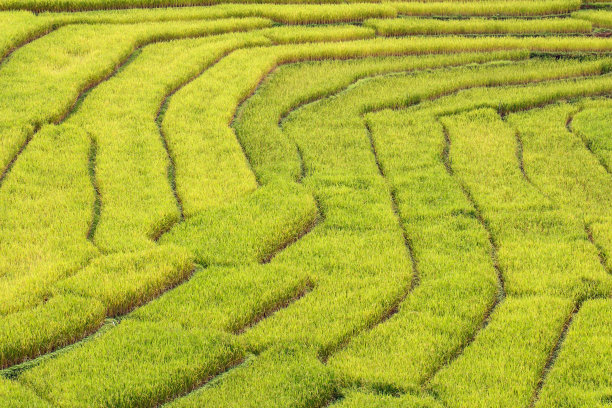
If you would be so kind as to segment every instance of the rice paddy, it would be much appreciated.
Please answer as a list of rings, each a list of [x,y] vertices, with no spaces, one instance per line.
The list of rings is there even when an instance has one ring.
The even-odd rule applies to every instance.
[[[561,0],[382,1],[206,0],[0,0],[0,408],[148,407],[445,408],[607,408],[612,401],[612,2]]]

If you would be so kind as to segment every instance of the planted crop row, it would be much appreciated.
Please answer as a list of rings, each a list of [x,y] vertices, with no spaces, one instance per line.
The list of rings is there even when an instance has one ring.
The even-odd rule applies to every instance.
[[[464,182],[481,209],[483,217],[490,226],[498,247],[497,255],[508,295],[492,315],[491,322],[455,362],[441,371],[431,384],[437,392],[455,405],[489,406],[493,401],[483,397],[478,389],[484,385],[495,389],[495,402],[505,406],[526,406],[530,402],[549,353],[553,348],[567,316],[574,307],[572,298],[576,296],[593,296],[589,290],[604,294],[608,292],[606,276],[593,253],[594,249],[587,241],[580,224],[573,221],[571,215],[562,213],[524,179],[517,161],[515,134],[499,117],[496,111],[484,110],[464,113],[442,119],[450,140],[450,156],[455,174]],[[581,280],[572,280],[578,270],[597,283],[585,288]],[[499,363],[500,369],[486,371],[481,368]],[[520,365],[520,369],[508,370],[500,368]],[[471,384],[458,390],[453,384]],[[562,256],[571,252],[571,260]],[[495,384],[506,384],[502,389]],[[542,296],[548,293],[557,297]]]
[[[397,16],[397,12],[392,3],[316,4],[265,4],[252,4],[223,4],[207,7],[190,7],[155,9],[129,9],[118,11],[100,11],[69,13],[43,13],[38,15],[38,20],[48,20],[57,23],[132,23],[150,21],[181,20],[196,20],[207,19],[256,17],[267,18],[280,23],[293,24],[319,24],[363,21],[366,18],[392,18]]]
[[[370,337],[363,339],[363,342],[358,343],[364,346],[364,347],[369,344],[374,344],[378,345],[371,351],[380,350],[381,345],[381,341],[390,337],[388,335],[382,334],[385,332],[380,332],[380,336],[376,337]],[[374,358],[366,358],[362,361],[368,361],[368,364],[372,364],[372,368],[371,371],[364,371],[374,376],[375,374],[378,378],[376,379],[379,383],[389,383],[389,378],[386,378],[386,381],[380,381],[378,375],[379,376],[383,376],[381,368],[375,365],[376,363]],[[377,93],[372,92],[373,95],[388,95],[391,91],[391,89],[409,89],[414,91],[419,88],[415,80],[415,83],[403,84],[403,86],[398,86],[396,83],[394,88],[390,87],[384,91],[381,91],[379,88]],[[401,373],[399,372],[405,373],[406,362],[404,361],[401,363],[397,363],[403,368],[400,370],[391,371],[394,373]],[[398,349],[396,343],[392,346],[388,348],[387,352],[392,353]],[[441,82],[438,80],[430,80],[432,81],[427,80],[420,83],[430,84],[434,83],[438,84]],[[422,282],[421,286],[416,289],[415,296],[424,285],[424,282]],[[417,249],[417,256],[418,254],[419,242],[415,240],[415,245]],[[409,354],[410,357],[414,351],[413,347],[410,347],[411,352]],[[364,94],[360,94],[361,98],[360,101],[364,101]],[[381,364],[385,364],[385,366],[388,366],[389,362],[381,362]],[[414,188],[413,191],[422,191],[422,189],[418,189]],[[397,357],[390,359],[393,361],[397,361]],[[410,303],[410,299],[412,299],[415,297],[410,297],[407,303]],[[421,271],[425,267],[421,264]],[[415,94],[414,98],[418,100],[419,99]],[[457,81],[457,78],[454,78],[456,83],[461,81]],[[399,382],[399,387],[402,387],[401,382]],[[383,159],[383,167],[385,166],[385,162]],[[434,252],[439,253],[440,250],[436,251],[431,251]],[[423,360],[415,359],[415,361],[421,361]],[[427,134],[427,131],[423,131],[424,134]],[[431,304],[437,304],[439,303],[433,302]],[[382,79],[379,83],[383,83]],[[414,332],[418,332],[415,328]],[[391,81],[389,78],[388,80],[390,83]],[[401,313],[402,308],[399,312]],[[358,350],[359,346],[356,347]],[[440,85],[443,87],[445,85]],[[341,361],[343,359],[338,359]],[[539,72],[540,70],[536,71]],[[436,263],[439,264],[439,262]]]
[[[134,89],[142,88],[142,77],[152,73],[143,71],[142,65],[136,64],[127,66],[127,72],[124,72],[106,86],[96,89],[94,93],[87,98],[85,103],[81,104],[79,102],[77,113],[71,117],[70,123],[79,125],[87,129],[98,145],[96,161],[97,172],[96,177],[99,186],[102,190],[106,190],[106,177],[116,177],[121,173],[113,171],[114,166],[119,165],[116,161],[116,153],[112,153],[112,148],[116,149],[121,147],[116,145],[104,145],[103,141],[97,140],[99,132],[109,126],[117,127],[117,123],[122,125],[124,134],[127,137],[129,131],[133,136],[137,130],[148,126],[150,143],[154,143],[153,149],[157,149],[158,163],[155,171],[158,172],[158,178],[163,181],[163,186],[166,182],[165,168],[167,164],[167,159],[161,149],[162,143],[152,120],[156,112],[159,108],[160,101],[163,97],[164,93],[168,93],[177,85],[173,85],[173,81],[179,83],[186,80],[206,66],[205,60],[191,68],[191,75],[189,71],[177,73],[177,79],[164,79],[164,82],[160,83],[160,89],[157,96],[154,93],[148,100],[143,97],[142,102],[140,99],[136,100],[131,99],[128,94],[121,93],[117,93],[115,89],[131,89],[130,86]],[[27,65],[37,52],[41,52],[43,47],[48,45],[42,40],[43,44],[33,44],[14,57],[4,68],[8,71],[6,77],[7,87],[5,90],[7,94],[7,99],[15,100],[19,98],[25,103],[34,104],[48,96],[54,95],[58,99],[61,95],[54,81],[50,80],[44,83],[49,89],[47,93],[42,87],[41,83],[33,81],[29,81],[27,87],[17,87],[18,82],[14,76],[10,76],[11,73],[17,71],[23,72],[23,64]],[[14,134],[22,140],[17,141],[24,144],[23,140],[28,141],[30,137],[27,130],[28,126],[34,126],[43,121],[55,118],[49,116],[52,112],[45,112],[49,108],[44,108],[38,115],[36,111],[30,111],[26,117],[21,116],[23,111],[16,109],[14,105],[6,104],[5,109],[6,115],[3,122],[4,125],[9,127],[8,135]],[[262,36],[257,36],[251,39],[236,37],[233,41],[230,37],[227,42],[223,42],[221,38],[217,39],[210,45],[202,44],[200,48],[194,51],[208,56],[208,63],[212,63],[215,59],[233,49],[242,45],[241,41],[252,41],[247,44],[266,43],[270,40]],[[66,34],[69,38],[63,38],[66,49],[56,50],[50,50],[49,53],[58,59],[62,58],[63,53],[71,53],[68,44],[71,44],[70,36],[78,34],[86,36],[88,33],[86,26],[83,30],[67,30],[55,34]],[[37,220],[34,225],[38,231],[61,237],[64,234],[54,234],[44,222],[41,226],[39,215],[44,213],[40,211],[29,210],[24,212],[29,214]],[[7,245],[15,245],[19,241],[14,234],[29,234],[33,231],[28,230],[24,232],[23,228],[16,228],[12,231],[6,231],[6,233],[10,233],[13,238],[7,241]],[[60,85],[66,87],[66,94],[70,95],[74,90],[68,87],[84,86],[85,84],[76,82],[81,78],[77,77],[72,79],[77,83],[72,83],[69,81],[62,81]],[[13,254],[20,257],[25,262],[29,262],[30,267],[35,267],[35,265],[28,261],[27,252],[21,251],[9,251]],[[129,188],[127,192],[118,191],[116,194],[122,196],[121,201],[127,196],[124,194],[136,194],[141,190],[137,189]],[[133,180],[127,179],[122,181],[114,182],[115,188],[124,188]],[[5,152],[8,160],[19,143],[13,143],[17,146],[8,146]],[[141,234],[145,236],[151,236],[155,234],[155,230],[145,226],[145,230]],[[75,43],[76,47],[87,45],[92,40],[88,38]],[[113,207],[109,207],[113,200],[108,197],[109,198],[103,206],[103,212]],[[9,257],[6,267],[14,270],[16,262],[13,262]],[[48,75],[55,80],[64,79],[64,77],[55,73]],[[75,98],[66,97],[64,104],[74,103]],[[141,199],[135,199],[134,208],[142,205]],[[55,113],[54,116],[60,116],[65,117],[69,111]],[[30,89],[33,93],[34,89],[38,89],[37,98],[31,96]],[[125,240],[130,238],[130,233],[126,234],[118,234]],[[12,174],[7,177],[5,185],[10,183],[11,177],[18,177]],[[107,103],[110,98],[115,98],[115,102],[109,106]],[[53,220],[53,213],[46,212],[45,215]],[[88,61],[80,61],[75,58],[75,70],[77,65],[77,60],[81,64]],[[133,27],[137,34],[139,29],[144,27],[139,26]],[[106,57],[112,62],[117,56],[112,57],[110,55]],[[159,214],[154,214],[155,220],[159,223]],[[104,166],[110,167],[105,177]],[[37,76],[42,80],[46,79],[45,74]],[[104,231],[106,221],[102,221],[102,231]],[[109,157],[108,165],[105,165],[105,157]],[[16,199],[23,206],[27,204],[21,200]],[[32,250],[40,251],[40,247],[32,247]],[[83,231],[82,225],[74,231]],[[274,35],[274,31],[269,31],[266,35]],[[21,211],[24,207],[18,207],[13,209]],[[125,27],[121,29],[117,28],[112,28],[118,31],[123,31]],[[170,203],[168,208],[176,206],[174,203]],[[112,243],[106,243],[106,247],[112,247]],[[213,27],[217,27],[219,23],[213,22]],[[6,310],[11,309],[10,305],[5,305]],[[102,61],[95,60],[95,63],[102,64]],[[103,195],[110,195],[110,193],[103,191]],[[122,98],[128,98],[129,102],[122,100]],[[131,209],[128,216],[133,217]],[[140,157],[133,157],[132,160],[140,159]],[[87,217],[78,217],[84,221]],[[135,228],[140,228],[142,227],[139,223]],[[244,20],[244,23],[249,24],[249,20]],[[68,258],[62,256],[63,262]],[[28,189],[29,187],[25,184],[23,188]],[[21,126],[25,128],[23,131],[20,131]],[[52,51],[60,52],[54,55]],[[18,58],[22,53],[24,58]],[[113,123],[109,124],[103,123],[104,121]],[[160,204],[155,199],[154,204]],[[112,217],[107,222],[113,222]],[[156,229],[163,228],[163,221],[161,226]],[[158,48],[157,53],[164,47]],[[15,139],[7,138],[10,142]],[[86,163],[88,159],[86,159],[81,162]],[[62,211],[58,207],[58,214]],[[117,122],[116,118],[123,119]],[[78,241],[71,238],[72,242]],[[122,38],[128,38],[125,34]],[[66,226],[64,221],[62,228]],[[68,70],[67,74],[73,72]],[[12,79],[9,83],[8,77]],[[123,159],[121,165],[125,164]],[[26,149],[23,153],[28,153]],[[66,179],[71,179],[71,177],[66,177]],[[158,185],[153,182],[153,186]],[[10,201],[8,195],[6,199]],[[127,226],[122,223],[122,227]],[[31,236],[27,239],[31,241]],[[9,97],[11,93],[15,94]],[[149,120],[146,119],[148,114]],[[85,195],[89,196],[89,192]],[[79,210],[83,209],[79,206]],[[17,218],[13,221],[17,222]],[[25,275],[21,273],[18,275]],[[144,54],[147,55],[148,51]]]
[[[524,14],[529,15],[564,13],[578,9],[581,4],[580,0],[526,1],[522,0],[502,1],[472,1],[466,3],[452,0],[443,2],[429,1],[418,4],[411,2],[392,2],[387,4],[397,7],[401,12],[434,15],[470,15],[495,15],[502,14],[520,15]],[[215,0],[157,0],[153,1],[133,0],[65,0],[52,2],[48,0],[1,0],[0,5],[0,10],[25,9],[38,12],[47,11],[70,11],[99,10],[129,8],[146,8],[184,6],[207,6],[223,4],[223,1]],[[335,5],[343,2],[336,0],[319,1],[307,0],[298,1],[288,0],[256,2],[246,0],[235,2],[248,4],[254,3],[290,4],[308,5],[312,4]],[[364,3],[364,1],[353,0],[347,3]]]
[[[245,44],[269,41],[265,37],[222,39],[185,42],[186,47],[159,45],[145,49],[137,63],[130,64],[104,86],[94,89],[67,122],[59,126],[46,128],[35,134],[34,139],[23,152],[4,184],[3,200],[19,202],[18,206],[7,206],[5,217],[7,226],[15,224],[14,228],[4,231],[8,238],[4,246],[8,255],[2,259],[6,273],[3,282],[2,310],[5,314],[36,306],[50,296],[53,283],[73,274],[99,253],[85,238],[90,230],[93,240],[103,251],[136,250],[152,246],[150,239],[173,220],[162,213],[173,214],[177,211],[166,175],[167,158],[153,118],[163,96],[227,51]],[[10,327],[30,328],[29,336],[10,336],[3,346],[8,350],[2,360],[5,365],[73,341],[99,325],[104,316],[98,314],[84,325],[74,325],[69,321],[48,329],[47,334],[39,333],[36,325],[22,322],[20,315],[14,315],[5,323]],[[183,58],[193,61],[196,54],[207,56],[184,71],[174,70],[175,78],[166,76],[168,64],[153,64],[163,69],[159,75],[144,67],[156,58],[169,58],[177,64]],[[97,214],[92,214],[93,200],[87,166],[90,160],[91,142],[96,148],[94,176],[102,201],[98,226],[92,229]],[[160,78],[158,94],[141,86],[143,77]],[[53,172],[46,172],[46,177],[40,178],[40,165],[52,165],[50,154],[59,160]],[[147,299],[177,281],[159,283],[145,292]],[[109,128],[123,134],[122,139],[104,140]],[[145,90],[143,97],[135,98],[119,90]],[[138,154],[124,146],[134,146],[134,136],[143,138],[136,144],[144,149]],[[65,146],[66,153],[58,156],[53,143]],[[66,160],[65,156],[76,157],[79,148],[79,160]],[[34,190],[54,186],[43,194]],[[138,303],[133,301],[120,307],[125,309]],[[38,311],[56,310],[43,305]],[[132,170],[141,175],[140,179],[132,177]],[[48,210],[49,202],[55,202],[52,212]],[[58,203],[71,204],[70,209]],[[27,164],[34,159],[37,166]],[[56,340],[44,342],[52,336]],[[122,291],[120,284],[114,290]],[[152,210],[157,205],[161,210]]]
[[[580,0],[552,0],[550,1],[472,1],[462,2],[452,1],[430,2],[408,2],[394,3],[399,14],[411,16],[513,16],[532,16],[564,14],[577,10],[582,6]]]
[[[579,7],[579,2],[572,0],[558,0],[545,2],[512,2],[430,3],[341,4],[333,5],[293,5],[225,4],[204,8],[182,8],[151,10],[145,9],[131,9],[120,11],[101,11],[70,13],[44,13],[37,15],[24,11],[14,12],[1,12],[0,21],[2,29],[0,36],[0,56],[2,57],[21,44],[64,25],[71,24],[130,24],[148,22],[205,20],[210,19],[256,17],[267,18],[280,23],[293,24],[335,23],[360,21],[373,18],[390,18],[397,17],[398,13],[414,16],[479,16],[504,15],[508,16],[565,13]],[[596,27],[606,27],[607,11],[588,11],[575,13],[576,18],[591,21]],[[543,21],[530,24],[551,27],[551,22]],[[570,26],[584,31],[584,27],[575,23]],[[553,24],[553,27],[557,33],[561,28]],[[391,24],[405,25],[400,21]],[[432,22],[426,28],[431,29]],[[394,27],[393,31],[400,30]],[[459,29],[454,27],[455,32]]]
[[[271,25],[269,21],[257,19],[241,19],[205,22],[154,23],[120,27],[111,25],[103,26],[71,26],[60,29],[14,52],[9,60],[3,64],[0,79],[2,100],[0,104],[3,119],[0,132],[22,137],[11,137],[0,153],[0,165],[4,169],[34,129],[52,121],[60,121],[66,116],[82,92],[112,74],[115,68],[140,46],[156,41],[215,34],[238,30],[247,30]],[[32,78],[32,67],[36,67],[42,61],[50,61],[36,68],[36,75]]]
[[[612,167],[612,146],[610,143],[610,128],[606,125],[611,111],[612,105],[609,101],[606,100],[593,103],[587,105],[573,116],[567,126],[582,138],[587,147],[597,158],[605,169],[609,172]]]
[[[509,374],[522,372],[523,379],[529,377],[526,373],[531,372],[531,388],[533,389],[538,380],[538,375],[539,371],[544,364],[548,351],[553,348],[556,335],[564,321],[564,313],[568,313],[571,308],[571,301],[560,301],[565,304],[565,312],[558,306],[559,301],[542,299],[538,300],[536,299],[530,300],[525,298],[525,301],[511,301],[493,316],[486,335],[482,338],[478,337],[474,347],[466,350],[466,356],[459,360],[455,368],[449,371],[456,373],[453,375],[448,374],[448,370],[440,374],[440,379],[433,383],[436,388],[436,393],[441,393],[440,384],[447,382],[444,399],[452,401],[451,406],[457,404],[461,406],[468,403],[472,406],[489,406],[493,401],[483,401],[481,391],[483,387],[490,389],[493,384],[504,384],[504,390],[500,389],[491,394],[496,404],[500,403],[500,397],[506,393],[508,399],[503,405],[512,406],[519,404],[528,404],[531,396],[530,388],[526,387],[523,391],[507,387],[509,378],[503,379],[497,378],[488,371],[480,373],[473,368],[480,364],[487,365],[490,357],[492,365],[495,361],[506,366],[517,363],[512,363],[508,360],[500,360],[500,357],[507,358],[518,358],[517,362],[527,363],[531,357],[528,358],[523,351],[523,357],[515,357],[521,352],[515,353],[508,353],[507,351],[513,342],[513,347],[517,347],[517,351],[522,348],[525,350],[541,347],[537,359],[531,360],[532,368],[522,367],[524,368],[508,371]],[[544,315],[554,317],[551,312],[546,314],[542,313],[531,314],[540,307],[544,307],[548,303],[550,308],[561,312],[556,314],[556,323],[551,322],[548,324],[537,323],[537,319]],[[377,351],[376,356],[380,356],[380,342],[382,339],[389,338],[389,334],[376,338],[372,337],[362,343],[364,348],[371,347]],[[605,390],[606,384],[604,375],[590,375],[590,379],[575,388],[586,387],[588,381],[597,381],[597,387],[605,394]],[[547,328],[548,334],[540,333],[542,334],[527,334],[511,333],[515,329],[540,331],[542,329]],[[538,339],[538,342],[520,345],[514,344],[517,338],[524,339],[529,339],[534,337]],[[475,95],[466,95],[465,102],[470,101],[471,104],[478,104],[482,97],[475,97]],[[469,384],[461,394],[457,392],[456,383]],[[392,352],[398,350],[397,343],[382,355],[388,355],[389,350]],[[383,371],[382,366],[371,372],[377,376]],[[523,401],[522,403],[516,400],[517,391],[522,394]],[[512,323],[506,319],[510,316],[515,316],[510,320],[515,319],[521,321],[520,323]],[[408,356],[414,352],[414,347],[406,348]],[[581,376],[589,376],[588,370],[584,370],[579,372]],[[367,361],[375,364],[376,359],[373,354]],[[593,394],[593,399],[588,401],[596,401],[601,393]],[[533,323],[529,326],[523,320],[532,319]],[[413,330],[408,330],[404,327],[401,331],[402,333],[413,332]],[[606,281],[606,275],[602,275],[599,271],[600,276],[600,280]],[[523,95],[533,94],[534,90],[527,90]],[[569,374],[566,370],[561,376],[566,379]],[[413,116],[413,121],[408,123],[413,123],[421,117],[417,116]],[[403,372],[405,366],[404,362],[400,371],[399,368],[396,372]],[[382,120],[381,123],[388,123],[388,116]],[[500,102],[495,102],[491,101],[491,105],[495,106]],[[473,375],[483,375],[479,380]],[[566,271],[574,273],[574,269],[571,268]],[[550,403],[550,398],[544,401],[544,403]],[[508,95],[512,92],[516,92],[516,90],[509,90]],[[413,189],[413,191],[422,191],[422,189]],[[549,337],[545,343],[543,337]],[[596,330],[603,330],[600,325]],[[587,394],[583,394],[586,402]],[[380,362],[385,366],[389,363]],[[395,403],[402,404],[398,399]],[[551,330],[550,327],[556,327],[558,328]],[[560,400],[553,400],[560,404]],[[392,123],[397,126],[397,121]],[[396,355],[391,360],[397,359]],[[514,156],[514,148],[511,155]],[[384,159],[382,162],[384,167],[385,162]],[[591,256],[591,260],[597,259]],[[428,132],[424,132],[421,134],[428,134]],[[577,230],[580,232],[580,225]],[[577,358],[575,355],[570,358]],[[393,146],[397,149],[397,144]],[[506,343],[502,340],[506,338]],[[536,98],[534,102],[538,103]],[[423,270],[423,264],[420,269]],[[471,391],[472,397],[469,396]],[[506,333],[509,329],[510,333]],[[498,352],[494,352],[497,348]],[[512,382],[516,383],[516,379]],[[540,306],[534,307],[539,304]]]
[[[574,18],[587,20],[593,24],[593,26],[603,28],[612,28],[612,12],[604,10],[582,10],[584,11],[579,11],[572,14]]]
[[[517,338],[528,340],[534,338],[546,338],[547,341],[518,344],[512,345],[518,353],[508,353],[504,355],[504,364],[512,364],[512,359],[524,362],[525,366],[522,370],[511,371],[504,374],[521,373],[518,380],[514,380],[516,387],[523,387],[520,393],[523,403],[528,403],[539,379],[539,374],[547,359],[548,354],[555,344],[557,334],[564,322],[565,316],[570,310],[572,306],[572,299],[539,298],[531,298],[523,300],[510,301],[492,317],[491,328],[484,339],[480,339],[461,362],[448,374],[442,375],[436,386],[441,388],[444,383],[455,385],[459,382],[464,383],[457,375],[465,379],[465,374],[471,372],[462,368],[474,366],[474,361],[494,361],[509,348],[509,342],[513,342]],[[449,396],[448,400],[461,405],[468,400],[475,404],[474,396],[479,394],[484,384],[490,383],[501,384],[508,384],[505,381],[482,372],[480,379],[472,378],[475,382],[465,381],[466,384],[475,385],[465,390],[464,394],[457,395],[456,390],[451,391],[453,397]],[[587,85],[581,89],[571,82],[560,87],[566,95],[603,92],[605,88],[592,87]],[[518,389],[505,387],[500,393],[506,393],[505,402],[508,406],[515,406],[520,403],[515,393]],[[549,92],[544,92],[541,98],[535,98],[529,103],[533,105],[559,97],[559,91],[554,92],[554,86],[560,86],[551,84]],[[387,336],[377,338],[373,341],[361,343],[380,351],[380,341]],[[546,314],[551,320],[541,326],[537,319]],[[518,98],[524,98],[528,95],[538,94],[532,90],[526,89]],[[543,312],[537,313],[538,308],[547,308],[556,312],[547,314]],[[599,272],[595,272],[604,283],[607,278]],[[495,335],[496,330],[505,333],[500,339]],[[605,377],[598,377],[599,387],[606,387],[601,381]],[[516,89],[508,89],[507,96],[516,93]],[[410,346],[407,350],[408,355],[412,355],[414,348]],[[474,97],[465,99],[477,103],[478,99]],[[414,89],[414,86],[398,87],[404,89]],[[512,101],[520,108],[526,105]],[[394,372],[403,372],[406,366],[404,362],[402,369]],[[526,331],[522,334],[514,331],[518,329]],[[381,369],[371,371],[380,375]],[[305,158],[307,157],[303,148],[300,148]],[[287,313],[295,306],[291,305],[286,311]],[[507,333],[507,326],[514,328]],[[387,95],[379,90],[378,95]],[[276,319],[281,315],[275,315],[271,319]],[[306,173],[308,176],[308,166],[306,162]],[[497,349],[500,353],[490,352]],[[397,350],[396,344],[391,350]],[[380,352],[374,354],[380,357]],[[498,102],[490,103],[495,106]],[[372,356],[370,361],[376,358]],[[267,319],[266,324],[271,322]],[[407,332],[404,327],[403,333]],[[605,72],[605,61],[603,66]],[[510,381],[508,377],[504,379]]]
[[[26,11],[4,12],[0,14],[0,23],[2,28],[0,36],[0,58],[4,56],[20,44],[67,24],[129,24],[149,22],[202,20],[211,19],[257,17],[267,18],[280,23],[293,24],[301,24],[353,22],[374,18],[395,18],[399,13],[415,16],[489,16],[504,15],[511,16],[566,13],[580,7],[580,2],[574,0],[532,1],[475,2],[411,3],[394,2],[390,3],[370,3],[313,5],[305,4],[298,5],[292,4],[221,4],[205,8],[133,9],[118,11],[99,11],[68,13],[43,13],[36,15]],[[576,13],[576,17],[592,21],[597,26],[605,27],[607,15],[605,11],[588,11]]]
[[[16,49],[19,45],[44,34],[52,30],[52,26],[47,20],[39,19],[30,12],[0,12],[0,62],[10,53]]]
[[[496,20],[479,19],[449,20],[404,18],[406,19],[384,19],[368,20],[364,21],[365,26],[374,28],[379,35],[390,36],[417,35],[460,34],[506,34],[521,35],[567,33],[587,33],[592,31],[591,23],[585,20],[567,18],[559,19],[521,20],[516,19]]]

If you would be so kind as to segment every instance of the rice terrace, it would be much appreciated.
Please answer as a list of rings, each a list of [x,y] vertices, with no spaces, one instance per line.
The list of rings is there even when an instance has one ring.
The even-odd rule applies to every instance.
[[[177,408],[612,408],[612,0],[4,0],[0,0],[0,408],[152,407]]]

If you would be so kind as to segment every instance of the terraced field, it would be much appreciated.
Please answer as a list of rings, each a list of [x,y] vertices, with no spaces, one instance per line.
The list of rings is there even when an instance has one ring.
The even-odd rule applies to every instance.
[[[612,37],[612,1],[506,0],[368,2],[255,0],[230,4],[221,0],[0,0],[0,223],[0,408],[88,407],[419,408],[612,408]]]

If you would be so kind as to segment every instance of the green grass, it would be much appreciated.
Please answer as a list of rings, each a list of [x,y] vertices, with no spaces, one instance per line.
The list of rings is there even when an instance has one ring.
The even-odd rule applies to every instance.
[[[470,1],[460,2],[452,1],[430,2],[401,2],[395,3],[398,13],[411,16],[449,16],[453,17],[460,16],[531,16],[563,14],[580,9],[581,1],[573,0],[529,1]]]
[[[396,195],[403,224],[412,242],[419,268],[420,284],[400,307],[397,314],[371,331],[357,337],[347,348],[331,358],[330,364],[346,377],[345,381],[367,383],[384,390],[416,389],[470,336],[494,301],[498,289],[490,256],[486,232],[473,216],[474,208],[446,172],[440,157],[443,136],[441,127],[428,117],[407,118],[400,114],[385,112],[368,121],[381,163]]]
[[[609,116],[612,105],[606,101],[598,101],[593,103],[587,104],[584,109],[578,112],[574,115],[570,124],[570,128],[581,137],[588,148],[595,155],[602,165],[609,170],[612,168],[612,146],[610,143],[610,130],[606,125],[606,121]]]
[[[69,126],[61,129],[49,125],[36,134],[27,149],[13,167],[8,178],[3,183],[1,200],[4,204],[0,213],[3,227],[1,244],[2,250],[1,270],[0,313],[4,315],[41,303],[42,299],[50,294],[50,284],[65,277],[83,266],[99,252],[86,238],[92,213],[94,197],[87,171],[87,162],[90,140],[84,130]]]
[[[582,19],[591,22],[595,27],[604,28],[612,28],[612,12],[605,10],[583,10],[572,13],[573,18]]]
[[[605,407],[610,401],[610,354],[611,346],[610,319],[611,301],[606,299],[585,302],[580,311],[571,324],[562,348],[557,357],[557,362],[548,375],[548,379],[535,406],[540,407],[551,407],[562,406],[575,407],[582,406]]]
[[[293,407],[307,407],[320,406],[333,397],[336,391],[331,371],[327,368],[316,358],[316,354],[300,347],[288,348],[273,348],[232,370],[216,382],[172,403],[168,407],[184,408],[205,406],[210,407],[268,407],[272,408]],[[252,378],[258,378],[255,383]]]
[[[399,397],[384,395],[379,395],[365,392],[351,391],[343,400],[336,404],[332,405],[335,408],[356,408],[365,406],[375,408],[438,408],[442,406],[435,398],[428,396],[414,396],[410,394],[406,394]]]
[[[149,7],[189,6],[222,4],[226,2],[219,0],[157,0],[153,1],[133,0],[64,0],[53,2],[46,0],[3,0],[0,4],[0,9],[27,9],[35,11],[75,11],[120,8]],[[521,14],[544,14],[554,12],[564,12],[578,8],[580,4],[578,0],[545,1],[539,0],[530,5],[525,1],[510,1],[499,10],[500,2],[474,1],[464,12],[476,14],[485,12],[496,14],[507,12]],[[337,4],[342,2],[335,0],[329,0],[317,2],[312,0],[306,0],[294,1],[288,0],[255,2],[251,0],[242,0],[235,3],[253,4],[260,3],[272,3],[289,4],[293,3],[302,5],[317,4]],[[462,8],[457,6],[458,1],[449,1],[435,6],[436,1],[432,1],[437,10],[444,10],[449,8],[453,11]],[[409,8],[414,5],[408,2],[397,3]],[[347,3],[365,3],[361,0],[352,0]],[[421,11],[424,6],[417,6]],[[423,2],[428,5],[430,1]]]
[[[2,405],[8,408],[17,408],[26,406],[34,408],[51,408],[50,404],[36,395],[34,391],[12,381],[0,378],[0,401]]]
[[[165,8],[152,10],[143,8],[109,11],[98,11],[67,13],[39,13],[39,20],[47,20],[62,24],[69,23],[130,23],[148,21],[183,20],[194,20],[237,17],[259,17],[268,18],[278,23],[295,24],[319,24],[362,21],[366,18],[379,17],[394,17],[398,14],[392,4],[367,3],[316,5],[278,4],[221,4],[204,8],[196,7]]]
[[[387,36],[418,35],[465,34],[510,34],[519,35],[565,33],[591,33],[592,27],[588,21],[568,18],[558,19],[525,20],[515,19],[494,20],[482,19],[441,20],[431,19],[404,18],[406,19],[380,19],[366,20],[363,25],[376,29],[377,34]]]
[[[116,254],[96,259],[85,268],[72,277],[59,282],[56,286],[58,293],[69,293],[95,299],[104,305],[106,316],[110,317],[125,314],[133,308],[143,304],[168,289],[180,283],[190,275],[194,268],[191,256],[187,251],[181,248],[160,246],[159,248],[145,250],[141,252]]]
[[[103,305],[95,299],[81,297],[68,294],[54,296],[45,303],[34,308],[15,313],[3,318],[0,324],[2,332],[0,355],[0,367],[5,368],[26,359],[30,359],[80,339],[83,335],[97,329],[101,325],[105,315]]]
[[[498,243],[500,265],[504,273],[508,293],[512,295],[543,294],[572,297],[578,300],[597,295],[606,296],[612,289],[611,278],[598,262],[596,249],[588,240],[581,221],[555,203],[546,192],[541,192],[522,175],[516,157],[516,133],[501,120],[496,112],[489,110],[481,110],[444,118],[443,123],[447,127],[451,142],[451,159],[457,175],[467,186],[478,203]],[[530,162],[525,161],[526,172],[531,177]],[[546,270],[546,275],[542,276],[541,270]]]
[[[570,300],[547,297],[526,297],[522,298],[509,298],[492,314],[490,323],[476,338],[471,346],[449,367],[442,369],[430,385],[435,393],[453,406],[489,407],[493,405],[506,407],[529,406],[534,389],[549,355],[552,351],[566,318],[573,306]],[[482,389],[488,389],[487,395],[482,393]]]
[[[151,323],[126,320],[116,328],[86,344],[30,370],[21,376],[20,380],[34,389],[37,394],[59,406],[67,407],[90,406],[114,406],[119,407],[152,406],[163,402],[174,395],[186,392],[241,360],[244,352],[229,336],[210,330],[187,330],[173,324]],[[51,379],[57,376],[63,377],[65,387],[60,387]]]
[[[592,241],[606,260],[612,252],[612,235],[609,231],[612,224],[611,202],[612,198],[612,181],[606,166],[601,164],[598,156],[585,147],[583,140],[569,130],[567,124],[576,108],[566,105],[560,105],[545,109],[532,111],[528,114],[512,116],[509,120],[518,128],[523,141],[525,165],[530,169],[530,177],[550,198],[582,218]],[[552,146],[543,139],[542,134],[552,135],[557,142]]]
[[[134,312],[133,316],[137,319],[155,321],[172,321],[186,328],[211,328],[234,333],[238,333],[290,303],[299,297],[308,293],[313,284],[307,273],[298,268],[293,268],[272,264],[261,265],[257,264],[239,267],[217,267],[198,270],[189,281]]]
[[[202,212],[178,225],[160,239],[160,243],[172,243],[189,249],[194,253],[197,261],[207,266],[220,265],[235,265],[266,261],[279,249],[306,231],[317,219],[317,209],[314,199],[299,185],[289,185],[271,184],[259,189],[245,198],[229,205]]]
[[[340,2],[236,2],[188,0],[0,0],[0,31],[0,405],[10,407],[386,407],[538,407],[605,407],[612,401],[609,358],[612,234],[609,126],[611,117],[612,65],[606,6],[567,0]]]

